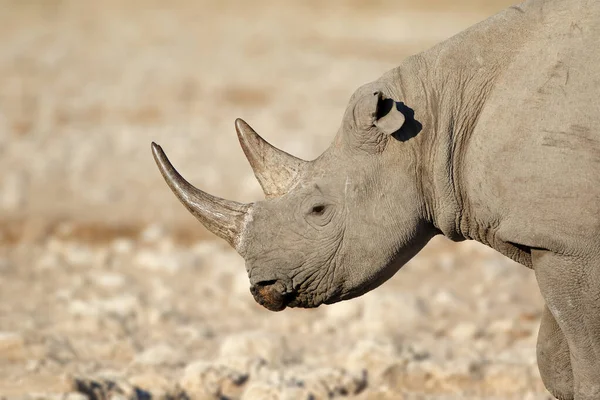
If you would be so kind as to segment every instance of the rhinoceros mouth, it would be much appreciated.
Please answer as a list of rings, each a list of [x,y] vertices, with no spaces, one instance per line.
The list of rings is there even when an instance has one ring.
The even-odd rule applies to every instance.
[[[256,302],[271,311],[282,311],[288,306],[293,306],[293,304],[296,299],[296,292],[287,292],[283,283],[278,280],[271,280],[269,281],[261,281],[251,286],[250,290]]]

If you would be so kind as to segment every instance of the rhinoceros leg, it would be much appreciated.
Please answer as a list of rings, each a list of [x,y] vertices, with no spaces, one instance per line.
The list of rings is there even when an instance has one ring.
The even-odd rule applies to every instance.
[[[580,400],[600,399],[600,261],[591,261],[595,259],[593,255],[581,256],[568,256],[556,254],[548,251],[533,251],[532,255],[533,265],[541,292],[546,301],[547,306],[559,327],[564,334],[569,348],[573,378],[574,400]]]
[[[571,366],[570,354],[567,341],[562,331],[546,305],[543,312],[538,336],[537,349],[537,354],[538,366],[542,380],[549,392],[558,399],[563,400],[572,400],[574,397],[573,374]]]

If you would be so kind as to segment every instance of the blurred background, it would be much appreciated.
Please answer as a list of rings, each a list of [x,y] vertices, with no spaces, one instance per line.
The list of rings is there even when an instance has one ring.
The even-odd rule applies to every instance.
[[[85,398],[91,386],[132,398],[152,394],[155,398],[276,399],[340,398],[357,399],[510,399],[548,399],[535,365],[535,342],[542,304],[532,272],[475,243],[454,244],[438,237],[388,283],[363,298],[317,309],[269,313],[252,301],[242,259],[203,229],[181,206],[164,183],[151,158],[150,141],[161,144],[179,171],[191,182],[213,194],[245,202],[263,197],[235,137],[233,120],[241,116],[274,145],[309,160],[319,155],[333,138],[350,95],[358,86],[376,79],[407,56],[423,50],[514,3],[510,0],[405,0],[257,1],[203,0],[0,0],[0,361],[0,398]]]

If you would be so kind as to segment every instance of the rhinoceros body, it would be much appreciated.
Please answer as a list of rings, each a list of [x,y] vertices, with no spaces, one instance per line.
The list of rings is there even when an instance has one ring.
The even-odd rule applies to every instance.
[[[538,338],[538,362],[542,378],[549,391],[559,399],[600,399],[600,2],[592,0],[533,0],[508,9],[421,54],[409,57],[397,68],[357,90],[351,99],[332,145],[316,160],[306,162],[272,147],[241,120],[236,121],[236,129],[243,148],[268,199],[246,205],[218,198],[192,187],[173,168],[159,146],[152,144],[155,158],[170,187],[189,210],[211,231],[227,240],[245,259],[253,295],[259,303],[274,311],[288,307],[311,307],[356,297],[383,283],[438,233],[457,241],[472,239],[483,243],[534,270],[546,304]]]

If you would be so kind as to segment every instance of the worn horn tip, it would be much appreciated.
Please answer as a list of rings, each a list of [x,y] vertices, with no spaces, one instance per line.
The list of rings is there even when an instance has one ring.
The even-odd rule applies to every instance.
[[[151,145],[152,150],[153,154],[155,154],[161,151],[163,151],[162,150],[161,146],[154,142],[152,142]]]
[[[251,127],[242,119],[238,117],[235,121],[235,128],[238,135],[240,137],[244,136],[245,132]]]
[[[157,144],[154,142],[152,142],[151,146],[154,159],[160,168],[161,166],[161,171],[164,164],[170,164],[161,146]]]

